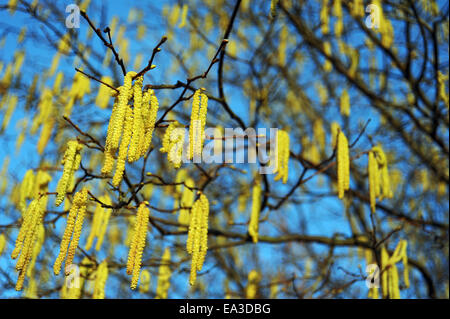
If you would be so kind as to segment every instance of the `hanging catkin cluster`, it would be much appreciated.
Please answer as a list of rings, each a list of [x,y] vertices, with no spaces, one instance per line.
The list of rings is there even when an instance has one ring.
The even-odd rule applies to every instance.
[[[132,275],[131,288],[134,290],[137,286],[139,278],[141,266],[143,251],[145,246],[148,227],[149,216],[150,212],[148,208],[147,209],[148,202],[142,202],[139,206],[137,212],[136,221],[134,226],[134,230],[127,261],[127,269],[126,271],[128,275]]]
[[[35,249],[36,243],[39,242],[40,233],[42,233],[41,227],[45,210],[44,202],[46,204],[45,195],[32,201],[25,212],[23,218],[23,222],[19,231],[11,257],[13,259],[19,258],[16,264],[16,270],[19,271],[19,275],[15,289],[18,291],[22,290],[25,277],[29,272],[30,263],[34,264],[41,245],[38,245],[38,249]]]
[[[201,158],[202,151],[205,138],[205,130],[207,111],[207,107],[208,99],[206,95],[202,92],[202,89],[198,89],[194,94],[193,98],[191,116],[190,120],[189,135],[189,159],[197,158]]]
[[[194,202],[195,198],[195,194],[193,190],[194,186],[194,182],[192,178],[187,178],[184,183],[185,183],[182,194],[180,202],[180,213],[178,219],[179,224],[188,225],[190,222],[190,209],[192,206]],[[186,229],[187,228],[181,226],[179,230]]]
[[[276,181],[282,179],[283,184],[287,183],[288,175],[288,166],[290,153],[289,136],[287,132],[283,130],[277,130],[277,143],[276,147],[277,155],[277,162],[275,172],[277,174],[274,179]]]
[[[93,299],[104,299],[105,297],[105,287],[108,276],[108,267],[107,262],[105,259],[99,266],[96,272],[94,286]]]
[[[90,250],[91,247],[95,238],[97,238],[96,246],[95,250],[99,251],[103,242],[104,237],[106,233],[107,228],[112,209],[102,207],[101,203],[97,203],[96,209],[95,209],[92,222],[90,234],[89,235],[85,247],[86,250]],[[98,198],[103,203],[107,205],[111,205],[111,198],[107,194]]]
[[[383,245],[381,252],[381,272],[382,294],[383,298],[400,299],[399,278],[398,271],[395,263],[402,261],[403,265],[403,274],[404,282],[407,289],[409,286],[409,270],[407,252],[407,240],[401,240],[398,244],[392,256],[390,257],[385,247]]]
[[[191,217],[186,247],[188,253],[192,255],[191,269],[189,281],[190,285],[194,285],[197,277],[197,271],[201,271],[207,252],[208,230],[209,202],[206,196],[202,193],[201,193],[198,200],[195,201],[192,207]]]
[[[167,299],[168,293],[168,291],[170,287],[170,279],[171,275],[170,262],[171,256],[169,247],[167,247],[164,252],[162,257],[161,262],[158,273],[158,279],[155,299]]]
[[[170,123],[165,132],[160,150],[163,153],[168,153],[168,161],[173,164],[174,168],[180,168],[182,161],[182,155],[185,136],[185,129],[181,127],[177,121],[175,121]]]
[[[112,172],[114,165],[114,157],[118,150],[116,169],[112,183],[115,187],[119,186],[122,180],[125,165],[128,155],[128,162],[134,162],[145,156],[150,146],[156,120],[159,103],[152,89],[142,93],[143,81],[142,76],[136,78],[134,85],[132,85],[132,78],[138,74],[131,71],[126,74],[123,86],[119,87],[119,93],[114,104],[108,128],[104,152],[105,158],[102,170],[102,174],[107,175]],[[133,107],[127,105],[132,98],[133,100]]]
[[[376,199],[391,198],[393,197],[393,193],[391,189],[389,176],[387,159],[385,154],[381,147],[382,146],[375,146],[369,151],[368,168],[369,184],[369,188],[370,204],[372,213],[375,213],[376,207]]]
[[[79,141],[74,140],[67,142],[68,145],[63,157],[62,164],[64,166],[62,175],[59,181],[56,189],[57,195],[55,201],[55,205],[58,206],[63,202],[67,191],[69,187],[74,174],[79,167],[81,162],[81,152],[83,145],[78,142]]]
[[[251,236],[254,243],[258,242],[259,220],[259,216],[261,208],[261,182],[258,176],[255,179],[255,185],[253,186],[252,197],[252,208],[250,220],[248,230],[249,235]]]
[[[350,165],[349,150],[348,141],[346,137],[342,131],[339,130],[337,140],[337,170],[338,192],[338,196],[341,200],[344,196],[344,192],[349,189],[350,183]]]
[[[86,211],[88,196],[88,192],[87,188],[84,188],[75,194],[67,219],[66,227],[63,236],[60,246],[60,250],[53,267],[54,273],[56,276],[60,273],[62,262],[66,259],[66,268],[72,264],[75,253],[81,234],[83,222]],[[65,273],[67,275],[66,270]],[[66,258],[67,253],[67,260]]]
[[[259,283],[261,279],[261,275],[254,269],[249,272],[248,277],[248,283],[246,289],[246,298],[249,299],[253,299],[257,296],[258,288]]]

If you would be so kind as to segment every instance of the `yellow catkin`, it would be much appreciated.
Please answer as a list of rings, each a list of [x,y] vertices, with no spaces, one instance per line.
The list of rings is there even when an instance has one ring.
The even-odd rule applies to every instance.
[[[153,133],[156,121],[157,113],[159,106],[158,98],[154,95],[154,91],[150,89],[144,93],[143,98],[143,117],[145,133],[143,134],[142,145],[140,148],[142,151],[140,156],[145,156],[148,151],[150,147]]]
[[[168,153],[168,161],[173,164],[175,168],[180,168],[182,161],[182,155],[183,147],[185,136],[185,132],[184,128],[180,127],[179,123],[176,121],[170,123],[164,135],[162,143],[162,148],[159,150],[164,153],[164,152]]]
[[[323,67],[325,72],[331,72],[333,67],[331,61],[326,57],[330,56],[332,55],[331,46],[330,42],[326,41],[325,41],[323,45],[324,45],[324,51],[325,55],[326,55]]]
[[[99,266],[96,272],[96,276],[94,284],[94,290],[92,298],[95,299],[104,299],[105,297],[105,289],[106,283],[108,276],[108,267],[107,262],[105,259]]]
[[[147,232],[148,231],[149,209],[145,206],[149,203],[144,202],[140,204],[138,210],[137,217],[139,225],[138,231],[138,235],[136,238],[137,241],[135,245],[135,251],[133,265],[132,278],[131,285],[131,289],[136,289],[139,279],[143,253],[145,245]]]
[[[290,153],[289,136],[287,132],[283,130],[278,130],[277,133],[277,164],[275,172],[277,173],[274,179],[276,181],[281,179],[284,184],[287,182],[288,176],[288,166]]]
[[[373,213],[375,213],[376,207],[376,198],[378,197],[379,193],[379,177],[378,164],[377,162],[373,151],[370,151],[369,154],[368,166],[369,186],[370,205],[372,214]]]
[[[270,17],[274,18],[276,15],[276,10],[279,0],[271,0],[270,11]]]
[[[349,150],[348,141],[346,137],[341,130],[338,135],[337,152],[337,169],[338,191],[338,196],[341,200],[344,196],[345,191],[349,189],[350,183],[350,165]]]
[[[3,234],[0,234],[0,257],[5,249],[6,245],[6,238],[5,234],[1,233]]]
[[[259,177],[255,177],[255,183],[253,187],[252,196],[252,207],[250,220],[248,230],[249,235],[251,236],[254,243],[258,242],[259,220],[259,216],[261,208],[261,186]]]
[[[192,215],[189,228],[186,246],[188,253],[192,255],[190,278],[189,281],[190,285],[194,285],[197,277],[197,272],[201,270],[204,262],[207,251],[208,229],[209,207],[209,202],[206,196],[202,193],[201,193],[198,200],[193,203],[192,210]]]
[[[145,269],[141,273],[140,279],[139,292],[142,293],[146,293],[148,292],[150,287],[151,275],[149,271]]]
[[[327,35],[329,32],[329,11],[328,0],[324,0],[323,2],[322,0],[322,5],[320,13],[321,28],[322,32],[323,35]]]
[[[190,120],[189,135],[189,159],[192,159],[194,156],[200,159],[203,146],[205,136],[204,131],[206,123],[207,108],[207,104],[208,100],[207,96],[199,89],[194,94],[193,98],[191,116]]]
[[[132,108],[126,105],[127,110],[126,111],[126,119],[123,131],[123,136],[120,145],[117,162],[116,166],[116,170],[112,182],[113,186],[118,187],[122,181],[127,155],[129,143],[132,134],[133,114]]]
[[[181,16],[181,20],[178,26],[179,28],[183,28],[186,24],[187,17],[188,11],[188,5],[186,4],[184,4],[182,8]]]
[[[112,144],[111,144],[115,119],[117,117],[118,105],[118,98],[116,98],[114,103],[113,106],[111,117],[108,125],[107,134],[105,145],[104,156],[104,163],[101,172],[103,175],[107,175],[111,173],[113,169],[115,160],[114,159],[115,150],[112,149]]]
[[[347,90],[345,89],[344,89],[340,98],[340,113],[343,115],[348,117],[350,114],[350,98]]]
[[[58,206],[63,202],[67,191],[70,185],[69,183],[74,175],[75,171],[79,168],[81,161],[81,152],[83,145],[75,141],[70,141],[66,144],[68,145],[63,157],[62,163],[64,166],[62,175],[59,181],[56,189],[57,195],[55,201],[55,205]]]
[[[69,212],[67,219],[66,227],[63,236],[60,246],[60,250],[56,260],[54,264],[53,269],[56,276],[60,273],[62,263],[66,257],[67,253],[66,267],[71,265],[74,257],[75,251],[78,245],[78,243],[81,233],[83,220],[85,215],[88,196],[88,192],[87,188],[83,188],[83,189],[75,194],[72,205]],[[73,238],[71,242],[71,239],[73,234]]]
[[[195,195],[194,191],[191,189],[195,186],[192,178],[188,178],[184,181],[186,186],[183,187],[183,191],[180,202],[180,207],[181,207],[178,219],[179,224],[188,225],[190,221],[190,209],[194,203]],[[178,229],[182,230],[186,229],[186,227],[181,227]]]
[[[144,125],[142,115],[142,101],[143,99],[142,94],[143,76],[139,76],[135,81],[133,88],[133,97],[134,101],[133,116],[132,135],[128,152],[128,162],[132,163],[138,160],[142,153],[142,149],[139,148],[142,147],[142,136],[144,133]]]
[[[251,270],[249,274],[248,275],[248,283],[246,289],[246,298],[248,299],[252,299],[256,298],[258,290],[258,285],[261,278],[260,274],[255,270]]]
[[[363,17],[365,13],[364,12],[364,1],[362,0],[353,0],[353,2],[351,8],[351,14],[356,17]]]
[[[390,179],[389,175],[387,158],[382,148],[379,145],[372,148],[372,151],[375,153],[378,166],[378,171],[380,175],[379,179],[380,187],[380,199],[387,198],[393,198],[393,193],[390,184]]]
[[[336,17],[335,29],[335,33],[337,37],[340,37],[342,33],[343,29],[342,3],[341,0],[335,0],[334,3],[333,10]]]
[[[171,256],[169,248],[167,247],[164,252],[161,261],[158,274],[158,279],[155,299],[167,299],[168,295],[168,291],[170,287],[170,276],[171,278],[170,260]]]
[[[448,90],[446,90],[446,88],[445,81],[448,80],[448,75],[449,74],[445,75],[440,71],[438,71],[438,86],[439,98],[444,102],[448,109],[449,107],[449,101]]]
[[[381,250],[381,259],[382,265],[381,269],[382,293],[383,298],[400,299],[400,295],[399,280],[398,270],[395,264],[401,261],[403,264],[403,276],[406,288],[408,288],[410,284],[409,281],[409,271],[408,267],[407,246],[407,240],[400,240],[395,249],[391,257],[389,255],[384,245]]]
[[[111,97],[111,88],[103,84],[100,84],[100,85],[97,96],[95,102],[96,105],[103,109],[107,108],[109,101]],[[106,83],[110,85],[113,85],[113,80],[108,76],[102,76],[101,81]]]
[[[112,126],[111,131],[112,129],[110,141],[107,141],[107,144],[110,144],[110,149],[114,152],[118,149],[119,145],[120,138],[124,127],[124,121],[126,125],[126,115],[129,108],[127,105],[130,98],[133,94],[132,87],[132,77],[136,75],[136,72],[130,71],[125,75],[123,86],[119,87],[119,92],[117,110],[115,116],[111,116],[111,121],[113,120]]]
[[[44,239],[39,239],[41,231],[41,227],[45,210],[42,199],[42,197],[32,201],[29,206],[28,212],[20,229],[14,250],[11,257],[15,260],[20,252],[20,255],[16,265],[16,270],[19,271],[19,274],[15,289],[18,291],[22,290],[25,277],[29,272],[28,269],[31,261],[36,258],[36,255],[33,259],[33,254],[38,254],[35,248],[36,242],[38,240],[38,247],[40,251],[39,242]]]

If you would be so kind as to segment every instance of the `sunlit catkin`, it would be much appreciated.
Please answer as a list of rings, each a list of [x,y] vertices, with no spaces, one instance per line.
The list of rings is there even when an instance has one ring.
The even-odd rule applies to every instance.
[[[141,293],[146,293],[149,291],[150,287],[151,273],[146,269],[141,272],[140,280],[139,291]]]
[[[132,135],[128,152],[128,161],[131,163],[137,161],[140,157],[142,153],[142,141],[144,132],[144,124],[142,116],[142,105],[143,99],[142,94],[143,76],[139,76],[135,81],[133,88],[134,93],[133,94],[134,103],[133,107],[133,116]]]
[[[66,144],[68,145],[63,157],[62,163],[64,166],[62,175],[59,181],[56,189],[57,195],[55,201],[55,205],[58,206],[63,202],[67,191],[70,185],[70,182],[75,172],[79,168],[81,161],[81,151],[84,146],[75,140],[74,141],[70,141]]]
[[[171,275],[170,262],[171,256],[169,247],[167,247],[164,251],[158,273],[158,279],[155,299],[167,299],[168,295],[168,291],[170,287],[170,279]]]
[[[380,199],[387,198],[393,198],[393,193],[391,189],[387,158],[382,148],[379,145],[372,148],[372,150],[375,154],[378,166],[379,180],[378,179],[380,190]]]
[[[97,96],[95,102],[96,105],[103,109],[106,109],[109,103],[109,101],[111,97],[111,88],[103,84],[100,84],[100,85]],[[107,84],[112,85],[113,85],[113,80],[108,76],[102,76],[101,81]]]
[[[187,178],[184,183],[185,183],[182,194],[180,202],[180,211],[178,219],[179,224],[188,225],[190,222],[190,209],[194,203],[195,195],[194,191],[191,189],[195,186],[192,178]],[[180,230],[184,230],[187,228],[182,226],[181,225]]]
[[[75,194],[67,219],[66,227],[61,241],[59,253],[53,267],[53,269],[56,276],[60,273],[62,263],[66,258],[67,253],[66,267],[71,265],[74,257],[75,251],[78,245],[78,243],[81,233],[88,197],[88,192],[87,188],[83,188],[83,189]]]
[[[138,283],[140,272],[143,252],[145,245],[148,228],[149,215],[150,213],[149,209],[147,208],[148,202],[142,202],[139,206],[137,212],[136,220],[134,230],[127,261],[127,274],[132,276],[131,289],[136,289]]]
[[[249,235],[251,236],[254,243],[258,242],[259,220],[259,216],[261,208],[261,184],[259,177],[255,177],[255,183],[253,187],[252,196],[252,207],[250,220],[248,230]]]
[[[207,109],[208,97],[202,92],[201,88],[194,93],[193,98],[191,116],[190,120],[189,135],[189,159],[192,159],[194,157],[197,159],[201,158],[201,155],[203,147],[205,136],[204,132],[206,123]]]
[[[195,201],[192,207],[191,218],[186,246],[188,253],[192,255],[191,269],[189,281],[190,285],[194,285],[196,280],[197,272],[201,270],[204,262],[207,251],[208,231],[209,206],[209,202],[206,196],[202,193],[200,193],[199,199]]]
[[[343,115],[348,117],[350,114],[350,98],[347,90],[345,89],[344,89],[341,95],[340,100],[340,113]]]
[[[369,157],[368,161],[368,165],[369,187],[369,192],[370,202],[371,212],[375,214],[376,206],[376,199],[379,193],[379,179],[378,164],[376,160],[375,155],[373,151],[370,151],[368,157]]]
[[[6,237],[4,233],[3,233],[1,234],[0,235],[0,257],[5,249],[6,245]]]
[[[90,250],[91,247],[95,238],[97,238],[96,247],[95,249],[98,251],[100,250],[105,235],[112,209],[103,207],[100,203],[97,203],[96,209],[95,209],[92,221],[90,233],[85,246],[85,250]],[[107,195],[99,197],[99,200],[106,205],[111,205],[111,198]]]
[[[257,296],[258,288],[259,281],[261,280],[261,276],[260,275],[257,271],[253,269],[248,275],[248,281],[246,289],[246,298],[249,299],[253,299]]]
[[[155,126],[158,108],[159,108],[159,103],[157,98],[154,94],[153,90],[149,89],[144,93],[143,98],[143,108],[142,115],[144,124],[144,128],[145,132],[144,132],[142,141],[143,145],[140,147],[141,151],[140,156],[145,156],[148,151],[150,147],[153,133]]]
[[[132,134],[133,114],[133,110],[126,104],[126,119],[123,131],[123,135],[120,144],[117,161],[115,174],[114,174],[112,182],[113,186],[118,187],[122,180],[125,167],[128,149],[130,139]]]
[[[350,183],[350,165],[349,150],[348,141],[346,137],[342,131],[338,132],[337,151],[337,170],[338,192],[338,196],[341,200],[344,196],[344,192],[349,189]]]

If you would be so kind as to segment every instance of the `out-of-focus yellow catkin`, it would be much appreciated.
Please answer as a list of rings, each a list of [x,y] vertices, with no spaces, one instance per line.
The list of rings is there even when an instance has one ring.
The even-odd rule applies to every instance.
[[[159,103],[157,98],[155,95],[153,90],[149,89],[144,93],[143,98],[143,115],[144,127],[145,131],[143,141],[143,146],[140,147],[142,151],[141,156],[145,156],[148,151],[150,147],[153,133],[156,121],[157,113],[159,107]]]
[[[155,299],[167,299],[168,295],[168,291],[170,287],[170,276],[171,278],[170,260],[171,256],[169,247],[167,247],[164,252],[161,261],[158,274],[158,279]]]
[[[276,11],[279,0],[271,0],[270,11],[270,17],[273,18],[276,16]]]
[[[72,140],[67,143],[67,148],[64,154],[62,162],[63,166],[63,173],[59,181],[56,189],[57,195],[55,201],[55,205],[58,206],[63,202],[67,191],[69,186],[70,181],[79,167],[81,162],[81,152],[83,145],[76,140]]]
[[[445,75],[440,71],[438,71],[438,87],[439,97],[446,105],[448,109],[449,107],[449,103],[448,90],[446,90],[446,88],[445,81],[448,80],[449,75]]]
[[[284,66],[286,62],[286,52],[288,35],[288,31],[286,26],[283,26],[280,31],[279,37],[278,56],[279,64],[282,66]]]
[[[332,55],[331,46],[330,42],[326,41],[325,41],[323,45],[324,47],[325,59],[323,67],[325,72],[329,72],[332,71],[333,67],[331,62],[327,57]]]
[[[112,94],[111,90],[112,89],[107,86],[103,84],[100,84],[100,85],[97,96],[95,102],[96,105],[103,109],[107,108],[110,99]],[[101,81],[108,84],[112,86],[113,84],[113,79],[108,76],[102,76]]]
[[[140,24],[137,29],[137,40],[142,40],[144,37],[146,33],[146,26],[144,24]]]
[[[147,293],[149,290],[150,286],[151,276],[150,272],[146,269],[144,269],[141,273],[140,279],[139,292],[142,293]]]
[[[362,0],[353,0],[353,2],[351,8],[351,14],[355,17],[363,17],[365,13],[364,12],[364,1]]]
[[[192,178],[187,178],[184,183],[185,183],[182,194],[180,202],[180,207],[181,207],[178,219],[179,224],[188,225],[190,221],[190,209],[194,203],[195,195],[194,191],[191,189],[195,186],[194,181]],[[183,230],[187,228],[182,226],[181,225],[180,230]]]
[[[10,95],[8,99],[6,103],[7,103],[7,108],[3,118],[3,121],[0,130],[1,131],[5,130],[8,126],[13,113],[17,105],[18,101],[18,97],[15,95]]]
[[[261,278],[260,274],[254,269],[249,272],[248,277],[248,283],[246,289],[246,298],[248,299],[252,299],[256,298],[258,290],[258,285],[261,279]]]
[[[181,16],[179,25],[178,26],[179,28],[183,28],[186,24],[187,17],[188,13],[188,5],[186,4],[184,4],[182,8]]]
[[[1,234],[0,235],[0,257],[5,249],[6,245],[6,237],[4,233],[3,233]]]
[[[205,136],[204,131],[206,122],[207,108],[208,97],[199,88],[194,94],[193,98],[191,116],[190,120],[189,135],[189,159],[191,159],[195,156],[197,158],[201,158],[202,149]]]
[[[108,276],[108,269],[107,260],[104,260],[99,266],[96,272],[96,276],[95,280],[94,285],[93,299],[104,299],[105,297],[105,289],[106,283]]]
[[[342,4],[341,0],[335,0],[333,8],[334,14],[336,16],[335,31],[336,36],[339,37],[341,36],[343,29],[343,21]]]
[[[88,197],[88,192],[87,188],[83,188],[83,189],[75,194],[67,219],[66,227],[63,236],[60,246],[60,250],[56,260],[54,264],[53,269],[56,276],[60,273],[62,262],[66,259],[66,267],[70,266],[72,263],[81,233],[84,216],[85,215]],[[67,253],[67,260],[66,258]]]
[[[290,146],[289,135],[286,131],[282,130],[277,130],[277,138],[276,153],[277,159],[275,173],[277,173],[274,179],[276,181],[281,179],[284,184],[287,182],[288,176],[288,168],[290,153]]]
[[[368,164],[369,187],[370,205],[372,214],[373,213],[375,213],[376,207],[376,199],[379,195],[380,191],[379,182],[379,177],[378,164],[377,162],[373,151],[370,151],[368,157],[369,155]]]
[[[344,196],[345,191],[349,189],[350,185],[350,165],[349,148],[348,141],[345,135],[341,130],[338,134],[337,151],[337,170],[338,192],[338,196],[341,200]]]
[[[320,14],[321,27],[322,33],[323,35],[327,35],[329,32],[329,6],[328,4],[329,0],[323,0],[321,9]]]
[[[93,218],[91,226],[91,230],[89,235],[85,246],[85,250],[90,250],[94,239],[97,238],[96,246],[96,250],[99,251],[103,242],[104,237],[108,226],[109,220],[112,210],[113,209],[102,207],[101,203],[97,203],[96,209],[95,209]],[[103,203],[107,205],[111,205],[111,198],[107,194],[98,198]]]
[[[125,169],[126,160],[127,156],[128,148],[132,133],[133,115],[133,110],[127,104],[126,106],[127,110],[126,111],[125,122],[123,130],[123,134],[119,149],[117,161],[116,166],[116,170],[112,182],[113,186],[118,187],[121,182],[123,177],[123,173]]]
[[[185,129],[181,127],[177,121],[175,121],[170,123],[164,135],[163,139],[162,148],[159,150],[164,153],[164,152],[168,153],[168,161],[173,164],[174,168],[178,168],[181,167],[182,159],[182,155],[185,136]]]
[[[380,185],[380,199],[387,198],[391,198],[393,197],[393,193],[391,189],[390,183],[390,179],[389,175],[387,158],[383,150],[379,144],[371,149],[375,152],[378,165],[378,169],[380,174],[381,174],[379,181]]]
[[[258,243],[259,220],[259,216],[261,208],[261,182],[259,176],[256,176],[253,188],[252,195],[252,207],[248,230],[249,235],[251,236],[254,243]]]
[[[340,98],[340,113],[343,115],[348,117],[350,114],[350,98],[347,90],[345,89],[344,89]]]
[[[209,206],[209,202],[206,196],[202,193],[200,193],[199,199],[193,203],[187,241],[186,246],[188,253],[192,255],[191,269],[189,281],[191,286],[195,284],[197,273],[202,269],[205,258],[207,252],[208,230]]]
[[[400,295],[399,280],[398,270],[395,264],[401,261],[403,264],[403,275],[406,288],[408,288],[410,284],[409,281],[409,272],[407,252],[407,240],[400,240],[395,249],[391,257],[383,245],[381,252],[382,264],[381,274],[382,284],[382,292],[383,298],[400,299]]]

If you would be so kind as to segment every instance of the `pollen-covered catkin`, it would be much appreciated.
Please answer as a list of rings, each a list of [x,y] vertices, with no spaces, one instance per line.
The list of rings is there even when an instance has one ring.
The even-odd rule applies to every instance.
[[[190,207],[192,207],[195,197],[195,192],[191,189],[195,186],[192,178],[187,178],[184,183],[185,183],[182,194],[180,202],[180,207],[181,207],[178,219],[179,224],[188,225],[190,221]],[[182,226],[178,229],[183,230],[187,228]]]
[[[398,270],[395,263],[402,262],[403,264],[403,275],[406,289],[409,287],[409,272],[408,268],[407,245],[407,240],[400,240],[395,249],[393,253],[390,257],[384,245],[381,250],[381,262],[382,266],[381,268],[382,294],[383,298],[400,299],[400,291]]]
[[[144,202],[140,204],[138,210],[137,217],[139,225],[138,234],[136,239],[137,241],[135,245],[135,254],[133,263],[132,280],[131,285],[131,289],[136,289],[139,279],[143,253],[145,245],[148,228],[148,224],[149,216],[150,212],[146,205],[149,203]]]
[[[378,166],[378,173],[380,174],[379,178],[380,196],[380,200],[384,198],[393,198],[393,193],[391,189],[387,158],[383,150],[380,145],[379,145],[372,148],[372,150],[375,154]]]
[[[151,274],[150,273],[147,269],[144,269],[141,273],[140,279],[139,292],[142,293],[146,293],[149,291],[150,287]]]
[[[260,180],[257,176],[255,179],[255,183],[253,187],[252,196],[252,208],[250,220],[248,230],[249,235],[251,236],[254,243],[258,242],[259,220],[259,216],[261,208],[261,184]]]
[[[171,275],[170,262],[171,256],[169,247],[167,247],[164,251],[159,269],[158,275],[158,279],[155,299],[167,299],[168,293],[168,291],[170,287],[170,279]]]
[[[119,91],[117,111],[114,117],[111,117],[111,120],[114,120],[112,127],[112,132],[111,136],[110,147],[113,153],[119,148],[119,143],[123,128],[124,128],[124,121],[126,125],[126,116],[129,108],[128,103],[133,94],[132,87],[132,77],[136,75],[136,72],[131,71],[126,74],[124,80],[124,84],[119,89]]]
[[[168,153],[168,161],[173,164],[174,168],[180,168],[182,161],[182,155],[185,136],[185,129],[181,127],[177,121],[174,121],[169,124],[164,135],[160,151],[164,153],[164,152]]]
[[[81,233],[82,225],[86,208],[88,196],[88,192],[87,188],[83,188],[83,189],[75,194],[67,219],[66,227],[63,236],[60,246],[60,250],[56,260],[54,264],[53,269],[56,276],[60,273],[62,263],[67,256],[66,267],[71,265],[75,252]],[[72,234],[73,235],[72,244],[71,242]]]
[[[126,104],[126,119],[123,131],[123,134],[119,150],[115,173],[112,182],[113,186],[118,187],[122,180],[125,167],[128,149],[130,139],[132,134],[133,114],[133,110]]]
[[[276,181],[282,179],[283,184],[287,183],[288,176],[288,165],[290,153],[289,136],[287,132],[283,130],[277,130],[277,144],[276,148],[277,156],[277,160],[275,173],[277,173],[274,179]]]
[[[111,88],[103,84],[100,84],[99,90],[95,102],[96,105],[103,109],[106,109],[108,105],[111,95]],[[113,83],[113,80],[108,76],[102,76],[101,81],[110,85],[114,84]]]
[[[340,113],[345,116],[348,117],[350,114],[350,98],[347,90],[345,89],[344,89],[340,98]]]
[[[337,169],[338,191],[338,196],[341,200],[344,196],[344,192],[349,189],[350,183],[350,167],[349,150],[348,141],[346,137],[342,131],[339,131],[338,135],[337,148]]]
[[[200,193],[199,199],[195,201],[192,207],[192,215],[189,228],[186,246],[188,253],[192,255],[191,269],[189,281],[190,285],[194,285],[196,280],[197,272],[201,270],[204,262],[207,251],[208,229],[209,207],[209,202],[206,196],[202,193]]]
[[[144,125],[142,115],[142,105],[143,99],[142,94],[143,76],[139,76],[135,81],[133,88],[133,97],[134,101],[133,116],[132,135],[128,152],[128,162],[132,163],[138,160],[142,153],[142,149],[139,148],[142,146],[142,142],[144,131]]]
[[[198,89],[194,94],[193,98],[191,116],[190,120],[189,135],[189,159],[195,158],[197,159],[201,158],[201,155],[203,147],[205,136],[204,132],[206,123],[207,109],[208,98],[202,91],[202,89]]]
[[[74,173],[77,171],[81,162],[81,151],[84,146],[74,139],[66,144],[68,145],[63,158],[62,163],[64,166],[62,175],[58,183],[56,190],[57,194],[55,202],[55,205],[58,206],[63,202],[67,191]]]
[[[370,205],[372,214],[373,213],[375,213],[376,207],[376,198],[378,197],[379,191],[379,178],[378,165],[373,151],[370,151],[368,157],[369,155],[368,164],[369,187],[369,189]]]

